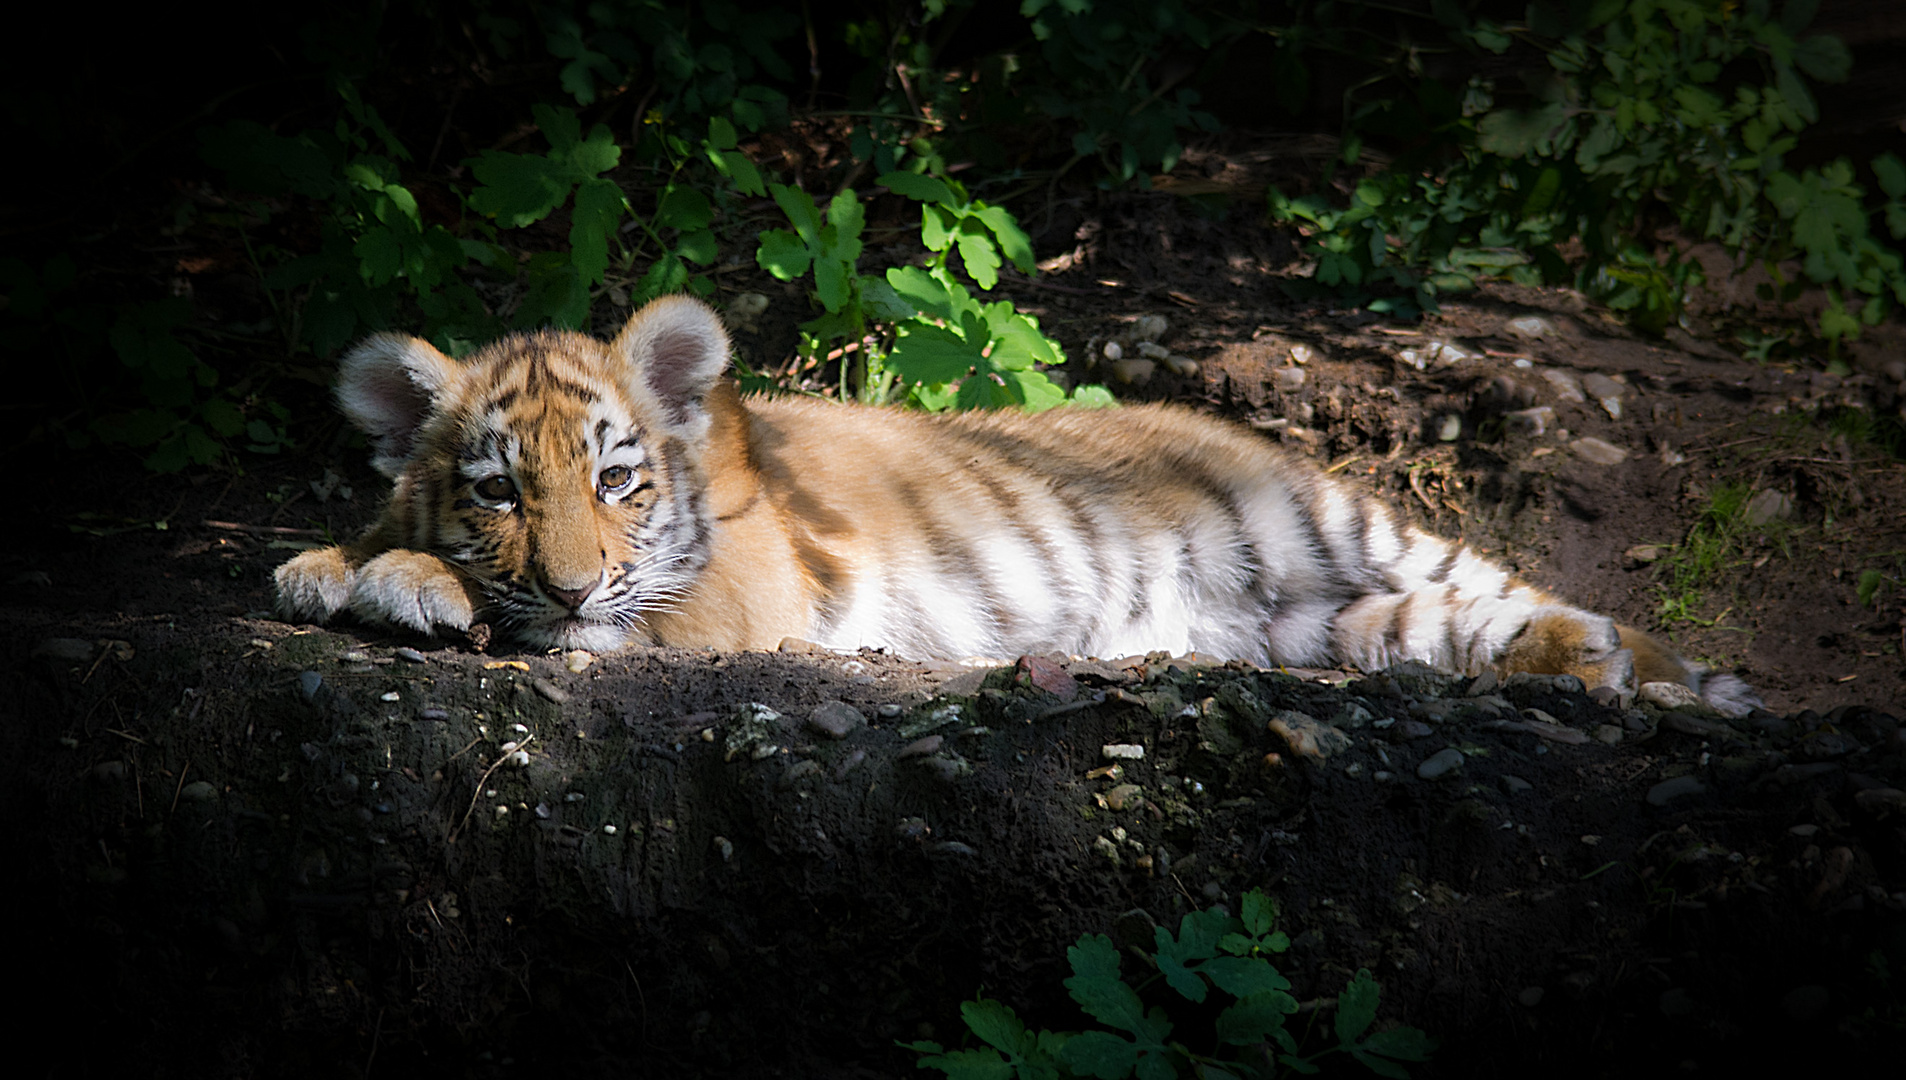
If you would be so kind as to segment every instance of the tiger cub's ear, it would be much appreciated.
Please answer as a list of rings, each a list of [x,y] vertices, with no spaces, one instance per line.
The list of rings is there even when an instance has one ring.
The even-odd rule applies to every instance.
[[[349,352],[342,360],[336,394],[341,411],[371,438],[373,446],[372,466],[391,478],[399,477],[415,452],[417,432],[455,382],[461,366],[423,340],[402,334],[375,334]]]
[[[631,366],[631,392],[656,404],[662,422],[692,441],[704,436],[710,421],[702,401],[728,364],[731,346],[718,316],[706,305],[689,297],[673,296],[654,300],[633,315],[610,347]]]

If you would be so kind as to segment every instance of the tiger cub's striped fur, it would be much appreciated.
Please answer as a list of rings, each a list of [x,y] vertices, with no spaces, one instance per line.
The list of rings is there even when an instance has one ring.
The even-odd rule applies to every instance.
[[[1370,670],[1411,658],[1451,672],[1572,672],[1593,687],[1666,679],[1700,688],[1700,674],[1647,636],[1556,600],[1474,553],[1411,527],[1382,503],[1237,427],[1175,407],[936,416],[788,398],[742,399],[722,376],[729,344],[714,313],[681,297],[649,304],[609,343],[556,331],[509,337],[458,363],[418,339],[380,334],[345,357],[338,394],[345,413],[373,439],[376,465],[396,481],[385,516],[354,544],[302,554],[277,571],[280,607],[288,617],[324,621],[342,610],[427,633],[484,619],[531,645],[609,649],[631,639],[728,649],[773,648],[787,636],[927,658],[1057,652],[1114,656],[1160,649],[1291,665],[1347,664]],[[1709,700],[1738,713],[1754,702],[1742,683],[1710,679]]]

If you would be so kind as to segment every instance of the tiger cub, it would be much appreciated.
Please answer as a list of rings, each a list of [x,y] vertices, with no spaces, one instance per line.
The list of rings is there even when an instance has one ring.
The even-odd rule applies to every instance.
[[[695,300],[669,297],[637,311],[612,342],[551,330],[506,337],[459,363],[415,337],[377,334],[344,357],[337,394],[345,414],[371,438],[375,466],[396,482],[384,516],[354,543],[300,554],[276,571],[279,610],[290,619],[325,621],[347,608],[359,618],[427,633],[483,621],[532,646],[607,650],[632,641],[761,650],[794,636],[837,648],[877,647],[915,658],[1058,652],[1108,657],[1164,649],[1284,665],[1347,665],[1369,670],[1410,658],[1453,673],[1570,672],[1593,688],[1667,679],[1702,690],[1702,674],[1647,636],[1555,599],[1465,548],[1417,530],[1379,502],[1238,427],[1173,406],[934,415],[791,398],[742,398],[723,376],[730,345],[716,314]],[[1757,703],[1738,678],[1706,679],[1707,701],[1738,716]]]

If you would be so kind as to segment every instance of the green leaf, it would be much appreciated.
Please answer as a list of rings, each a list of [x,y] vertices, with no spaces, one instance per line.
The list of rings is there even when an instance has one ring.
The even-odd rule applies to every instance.
[[[609,241],[619,221],[625,204],[621,190],[614,182],[606,179],[592,179],[583,182],[576,190],[569,238],[572,250],[571,260],[585,287],[603,283],[609,260]]]
[[[721,153],[717,167],[733,180],[738,190],[745,194],[761,197],[767,194],[763,181],[757,168],[747,157],[737,150],[729,150]]]
[[[1896,156],[1889,152],[1878,155],[1869,163],[1883,193],[1891,199],[1899,199],[1906,195],[1906,168]]]
[[[1850,50],[1838,37],[1823,34],[1813,36],[1800,43],[1793,52],[1793,62],[1809,76],[1822,82],[1839,83],[1847,79],[1852,61]]]
[[[1119,976],[1117,950],[1105,935],[1083,936],[1066,952],[1075,974],[1064,983],[1071,996],[1093,1018],[1109,1026],[1137,1034],[1153,1030],[1137,995]]]
[[[1222,1012],[1216,1020],[1216,1033],[1221,1041],[1238,1045],[1250,1045],[1268,1038],[1270,1034],[1283,1026],[1285,1016],[1295,1014],[1298,1002],[1288,994],[1276,990],[1241,998]]]
[[[703,265],[713,263],[719,257],[719,247],[717,238],[711,230],[705,229],[685,234],[679,238],[675,251],[683,259]]]
[[[804,191],[778,184],[771,184],[770,190],[776,203],[794,226],[795,233],[805,241],[815,241],[822,227],[819,214],[811,197]]]
[[[1274,928],[1278,913],[1277,902],[1261,889],[1253,888],[1245,893],[1242,899],[1240,917],[1246,933],[1261,939]]]
[[[886,280],[900,300],[922,313],[945,319],[954,318],[956,306],[948,286],[919,266],[893,267],[886,272]]]
[[[670,185],[658,203],[655,222],[658,227],[667,227],[685,231],[708,228],[713,219],[713,209],[706,196],[698,189],[685,185]]]
[[[866,314],[874,320],[884,322],[896,322],[914,317],[918,313],[918,309],[901,297],[886,278],[867,275],[859,279],[862,306]]]
[[[1113,408],[1118,406],[1117,399],[1105,386],[1097,384],[1088,384],[1075,387],[1067,403],[1073,406],[1083,408]]]
[[[900,323],[898,340],[888,358],[888,365],[902,378],[910,382],[929,384],[948,383],[964,378],[972,368],[983,361],[979,348],[947,329],[917,320]]]
[[[991,290],[997,283],[1000,258],[991,236],[977,219],[969,217],[961,220],[956,236],[959,253],[967,273],[982,290]]]
[[[1266,992],[1288,990],[1292,985],[1265,959],[1226,956],[1214,958],[1200,965],[1198,970],[1221,989],[1239,998]]]
[[[1137,1047],[1131,1042],[1105,1031],[1087,1031],[1074,1037],[1065,1044],[1059,1056],[1062,1063],[1075,1074],[1106,1080],[1122,1080],[1132,1074],[1138,1054]]]
[[[1346,1047],[1355,1045],[1374,1020],[1381,992],[1367,969],[1359,969],[1351,982],[1339,996],[1335,1022],[1335,1032],[1340,1043]]]
[[[945,183],[936,178],[915,173],[902,171],[893,171],[881,175],[876,182],[896,193],[928,203],[952,207],[960,206],[960,202]]]
[[[830,200],[827,217],[829,224],[834,231],[832,236],[823,236],[824,250],[832,257],[849,264],[857,263],[862,251],[860,236],[864,223],[864,209],[851,188],[840,192]]]
[[[1862,572],[1857,585],[1857,594],[1859,602],[1862,606],[1871,606],[1881,586],[1885,582],[1885,577],[1879,570],[1869,569]]]
[[[1484,116],[1477,127],[1477,145],[1485,151],[1511,158],[1526,157],[1536,150],[1566,118],[1564,106],[1559,103],[1552,103],[1541,108],[1527,111],[1504,109],[1495,110]]]
[[[1021,229],[1014,216],[1002,207],[984,205],[973,214],[988,227],[996,236],[999,248],[1012,263],[1024,273],[1030,274],[1035,271],[1034,255],[1028,235]]]
[[[468,199],[471,207],[481,213],[495,217],[500,225],[507,228],[520,228],[542,219],[566,200],[573,184],[570,172],[546,157],[514,154],[486,149],[472,164],[472,174],[480,185]]]
[[[200,406],[199,413],[211,429],[221,437],[230,438],[236,436],[245,430],[245,423],[238,407],[226,398],[218,397],[207,400]]]
[[[996,1051],[989,1049],[964,1049],[943,1053],[935,1053],[919,1058],[916,1068],[936,1068],[945,1073],[950,1080],[1012,1080],[1015,1068]],[[914,1044],[908,1048],[918,1050],[931,1044]]]
[[[786,230],[777,229],[761,232],[755,260],[763,268],[782,281],[794,281],[806,273],[812,261],[807,245],[795,234]]]

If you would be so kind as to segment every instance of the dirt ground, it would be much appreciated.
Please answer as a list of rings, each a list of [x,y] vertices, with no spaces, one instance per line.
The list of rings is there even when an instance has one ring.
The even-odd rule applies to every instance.
[[[1278,896],[1297,947],[1284,967],[1313,1009],[1363,965],[1385,984],[1385,1021],[1414,1023],[1445,1042],[1429,1075],[1710,1071],[1777,1053],[1820,1063],[1900,1047],[1906,1016],[1897,974],[1906,963],[1906,772],[1906,466],[1898,456],[1906,330],[1875,327],[1830,375],[1821,356],[1741,353],[1792,322],[1727,273],[1665,340],[1646,339],[1571,291],[1490,285],[1411,325],[1290,295],[1296,249],[1242,196],[1223,214],[1181,196],[1252,192],[1256,159],[1235,147],[1190,159],[1210,187],[1174,195],[1075,195],[1024,213],[1048,272],[1001,286],[1067,347],[1070,378],[1110,381],[1123,398],[1187,401],[1255,427],[1571,600],[1671,638],[1684,653],[1753,684],[1767,708],[1737,725],[1670,709],[1608,707],[1562,685],[1491,688],[1415,677],[1268,673],[1154,660],[1068,665],[1088,704],[1069,710],[1035,679],[866,656],[629,651],[574,673],[557,658],[282,624],[270,618],[270,571],[301,545],[351,532],[373,518],[383,487],[334,426],[314,429],[302,454],[176,477],[149,477],[126,459],[69,454],[18,484],[0,627],[10,703],[5,809],[21,840],[23,957],[50,974],[35,1019],[83,1032],[48,1075],[329,1075],[402,1070],[501,1076],[548,1064],[591,1075],[912,1075],[896,1039],[961,1040],[956,1004],[982,989],[1051,1028],[1082,1025],[1062,988],[1065,946],[1138,910],[1160,923],[1259,886]],[[819,388],[829,373],[789,369],[800,291],[736,271],[721,296],[759,290],[771,307],[736,339],[743,360]],[[1344,731],[1348,745],[1314,758],[1265,726],[1286,709]],[[1134,354],[1142,316],[1163,316],[1170,363],[1115,372],[1106,343]],[[189,282],[235,322],[257,298],[233,270]],[[838,741],[803,718],[837,701],[868,721]],[[1677,583],[1674,569],[1701,536],[1716,538],[1710,573]],[[1418,767],[1451,746],[1464,756],[1457,780],[1422,780]],[[1130,742],[1149,756],[1110,776],[1100,746]],[[525,733],[542,741],[520,773],[493,767]],[[1710,516],[1718,494],[1749,510]],[[1538,708],[1568,734],[1529,723]]]

